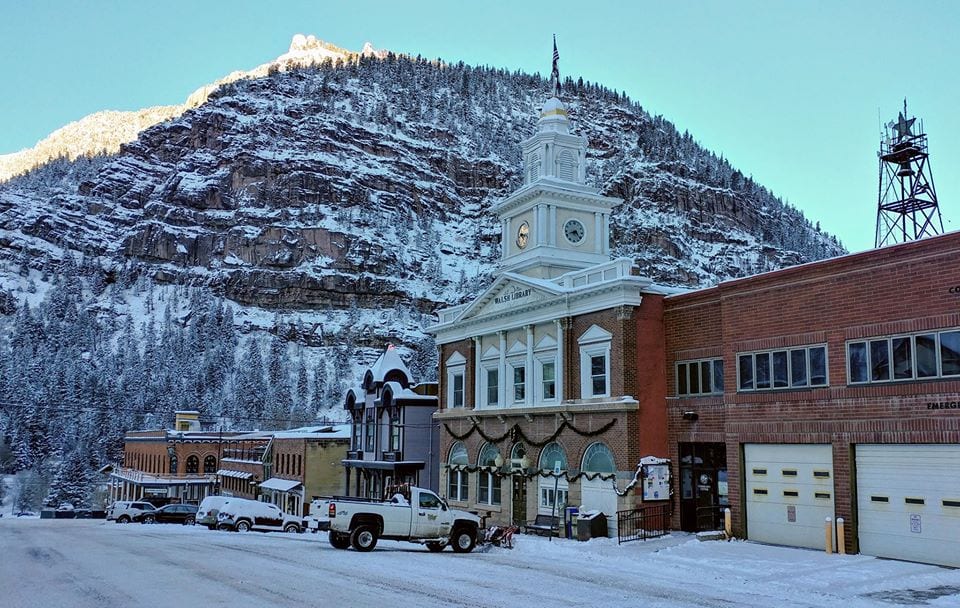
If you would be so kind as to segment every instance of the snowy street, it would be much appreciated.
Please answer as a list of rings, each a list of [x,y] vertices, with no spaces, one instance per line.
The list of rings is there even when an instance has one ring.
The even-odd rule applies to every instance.
[[[371,554],[335,550],[327,543],[325,534],[240,534],[173,525],[124,525],[94,520],[0,519],[0,573],[1,605],[10,608],[194,606],[295,606],[312,605],[361,607],[406,606],[836,606],[855,607],[905,605],[960,606],[960,570],[857,556],[827,556],[820,552],[737,542],[700,542],[686,535],[621,545],[610,539],[579,543],[518,535],[515,550],[495,548],[487,552],[432,554],[419,545],[383,541]]]

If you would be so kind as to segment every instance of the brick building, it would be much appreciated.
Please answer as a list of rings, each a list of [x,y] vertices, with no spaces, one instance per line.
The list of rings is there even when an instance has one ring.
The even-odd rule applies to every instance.
[[[570,133],[567,112],[557,97],[543,105],[536,134],[522,143],[524,185],[496,206],[502,229],[502,260],[493,284],[473,302],[440,311],[438,322],[432,329],[440,349],[440,408],[434,419],[440,423],[441,492],[453,506],[489,513],[491,523],[525,523],[540,515],[562,516],[567,505],[579,505],[606,513],[610,527],[616,527],[615,511],[633,507],[641,498],[632,491],[617,492],[614,481],[632,479],[641,456],[667,456],[665,363],[663,309],[665,296],[673,292],[637,275],[630,260],[609,260],[609,215],[618,200],[600,195],[598,190],[585,184],[586,139]]]
[[[199,413],[194,411],[177,411],[173,429],[131,431],[126,434],[123,465],[115,468],[111,472],[109,486],[111,500],[147,499],[158,505],[170,502],[184,502],[196,504],[208,495],[217,493],[222,479],[221,462],[223,446],[245,433],[205,431],[200,428]],[[249,439],[249,444],[265,446],[267,439]],[[250,471],[249,479],[253,479],[257,471]]]
[[[960,309],[960,232],[726,282],[712,288],[666,297],[665,314],[670,455],[678,483],[674,525],[685,530],[716,528],[721,507],[730,506],[737,536],[780,544],[823,547],[825,517],[842,517],[846,523],[846,549],[874,555],[960,566]]]
[[[346,425],[327,425],[272,432],[272,437],[266,450],[265,467],[266,480],[259,484],[259,490],[264,501],[275,504],[288,513],[300,516],[308,514],[309,503],[313,496],[343,495],[345,488],[341,462],[346,455],[350,437],[350,427]]]

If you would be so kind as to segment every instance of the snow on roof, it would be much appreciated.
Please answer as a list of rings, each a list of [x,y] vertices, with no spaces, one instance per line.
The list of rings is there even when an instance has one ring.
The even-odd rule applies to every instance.
[[[301,485],[300,481],[294,480],[290,480],[279,478],[271,478],[259,484],[261,489],[269,489],[284,492],[289,491]]]
[[[412,380],[412,375],[400,357],[398,352],[392,344],[380,356],[371,367],[369,370],[373,376],[374,382],[382,382],[388,373],[392,370],[398,370],[405,374],[408,380]]]
[[[422,395],[415,392],[409,388],[405,388],[397,382],[393,381],[385,383],[385,388],[389,386],[394,400],[402,399],[405,400],[429,400],[436,401],[438,396],[430,395]]]
[[[350,425],[342,424],[338,425],[310,426],[274,432],[271,434],[277,439],[349,439],[351,435],[351,430]]]

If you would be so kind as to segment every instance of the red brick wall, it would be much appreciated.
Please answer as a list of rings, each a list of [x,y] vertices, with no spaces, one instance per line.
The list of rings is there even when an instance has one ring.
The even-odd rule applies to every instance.
[[[667,298],[665,315],[670,454],[676,464],[678,442],[726,442],[733,525],[738,534],[743,534],[741,444],[746,443],[828,443],[833,445],[835,513],[853,524],[847,547],[855,551],[856,532],[852,501],[852,446],[858,443],[960,443],[960,410],[927,410],[928,401],[960,401],[960,380],[930,380],[847,387],[845,344],[847,340],[960,326],[960,232],[724,283],[715,288]],[[736,392],[736,356],[738,352],[820,343],[827,343],[829,387],[819,389],[741,393]],[[726,389],[723,396],[678,399],[675,394],[674,361],[723,355]],[[693,422],[682,419],[683,411],[696,411],[699,420]]]

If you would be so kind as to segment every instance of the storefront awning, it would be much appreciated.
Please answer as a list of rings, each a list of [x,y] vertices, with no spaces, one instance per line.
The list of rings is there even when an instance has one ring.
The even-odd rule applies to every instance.
[[[279,478],[271,478],[260,484],[260,489],[268,489],[283,492],[288,492],[302,485],[299,481]]]
[[[254,475],[249,472],[222,469],[217,471],[217,475],[224,477],[228,477],[240,479],[249,479]]]

